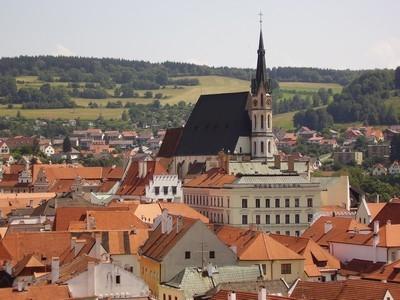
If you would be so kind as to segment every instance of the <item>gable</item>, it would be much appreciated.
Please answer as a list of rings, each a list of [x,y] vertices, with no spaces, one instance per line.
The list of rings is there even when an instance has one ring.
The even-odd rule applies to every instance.
[[[250,136],[251,132],[251,124],[247,109],[247,104],[250,94],[246,92],[232,93],[204,95],[200,97],[185,126],[178,146],[176,152],[176,156],[201,155],[215,155],[222,150],[233,153],[238,140],[239,136]]]

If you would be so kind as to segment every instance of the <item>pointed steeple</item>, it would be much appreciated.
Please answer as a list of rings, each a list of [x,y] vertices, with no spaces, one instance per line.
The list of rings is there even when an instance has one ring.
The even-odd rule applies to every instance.
[[[257,64],[256,75],[256,79],[257,89],[266,83],[266,69],[265,52],[263,40],[262,30],[260,30],[259,47],[257,52],[258,54]]]
[[[266,67],[265,52],[263,40],[262,27],[262,13],[260,11],[260,25],[259,46],[257,52],[258,56],[257,60],[256,77],[252,80],[252,84],[251,89],[253,94],[257,93],[260,86],[264,86],[266,90],[266,92],[269,92],[269,85],[268,81],[266,77]]]

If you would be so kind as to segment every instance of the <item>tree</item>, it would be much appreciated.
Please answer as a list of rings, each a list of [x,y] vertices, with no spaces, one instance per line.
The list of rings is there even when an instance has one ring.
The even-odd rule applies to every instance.
[[[400,66],[396,68],[395,73],[395,87],[396,89],[400,89]]]
[[[400,160],[400,134],[396,134],[392,139],[391,144],[391,150],[390,157],[391,161]]]
[[[68,136],[67,135],[64,139],[63,144],[63,151],[64,153],[68,153],[71,152],[72,148],[72,145],[70,140]]]
[[[122,121],[128,121],[128,115],[125,109],[122,113],[121,117]]]

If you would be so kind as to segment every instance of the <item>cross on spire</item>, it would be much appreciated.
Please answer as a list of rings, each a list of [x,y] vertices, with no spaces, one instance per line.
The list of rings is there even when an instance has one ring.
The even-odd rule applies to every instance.
[[[263,19],[262,21],[263,14],[261,10],[260,9],[259,15],[258,13],[260,20],[259,19],[260,25],[260,29],[262,29],[262,25]]]

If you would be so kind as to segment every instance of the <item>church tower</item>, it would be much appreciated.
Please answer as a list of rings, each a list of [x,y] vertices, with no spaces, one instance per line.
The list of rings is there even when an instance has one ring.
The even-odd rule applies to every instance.
[[[272,129],[272,102],[270,80],[266,78],[266,72],[265,51],[263,41],[262,29],[260,27],[260,32],[257,64],[256,77],[251,80],[251,101],[249,111],[252,123],[251,144],[251,157],[255,160],[266,160],[270,161],[274,159],[274,154],[277,154],[277,149]]]

